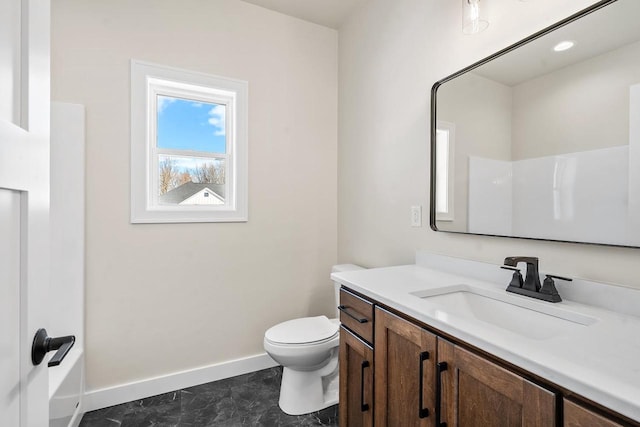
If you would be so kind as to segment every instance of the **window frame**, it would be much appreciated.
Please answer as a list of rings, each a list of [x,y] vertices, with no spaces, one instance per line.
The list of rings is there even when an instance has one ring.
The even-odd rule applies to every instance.
[[[248,220],[248,82],[158,65],[136,60],[131,60],[131,223],[227,222],[244,222]],[[161,148],[157,147],[157,99],[158,95],[212,104],[225,104],[225,125],[226,149],[224,154],[198,151]],[[161,155],[195,158],[225,159],[225,205],[159,205],[158,183],[159,179],[158,163]]]

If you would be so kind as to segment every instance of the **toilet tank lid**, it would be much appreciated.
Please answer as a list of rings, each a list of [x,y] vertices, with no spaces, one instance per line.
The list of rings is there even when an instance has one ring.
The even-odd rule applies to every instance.
[[[338,272],[342,272],[360,270],[364,269],[363,267],[353,264],[338,264],[340,265],[336,265],[332,266],[332,273]]]
[[[302,344],[322,341],[332,337],[339,331],[339,324],[336,322],[332,322],[325,316],[299,318],[283,322],[272,327],[265,332],[265,338],[271,342],[285,344]]]

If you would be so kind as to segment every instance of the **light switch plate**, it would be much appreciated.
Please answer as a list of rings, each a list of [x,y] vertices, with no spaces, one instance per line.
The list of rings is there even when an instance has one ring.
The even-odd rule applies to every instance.
[[[422,211],[421,206],[412,206],[411,209],[411,226],[414,227],[421,227],[422,225]]]

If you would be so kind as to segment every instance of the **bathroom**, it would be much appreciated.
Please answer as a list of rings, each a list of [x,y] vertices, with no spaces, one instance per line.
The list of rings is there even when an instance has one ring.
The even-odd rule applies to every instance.
[[[188,0],[123,0],[107,1],[57,0],[50,2],[50,24],[44,19],[41,27],[50,39],[50,101],[84,107],[84,199],[83,306],[78,330],[54,330],[43,320],[40,326],[60,335],[77,334],[85,355],[79,414],[195,385],[271,368],[276,364],[263,350],[265,330],[286,320],[309,316],[335,317],[334,291],[330,277],[332,265],[350,263],[369,268],[414,264],[417,250],[498,265],[510,255],[539,256],[541,269],[560,275],[640,289],[635,273],[639,252],[634,248],[436,232],[429,227],[430,193],[430,91],[435,82],[591,5],[594,0],[485,0],[489,27],[476,35],[463,34],[461,0],[335,0],[308,16],[294,1]],[[248,82],[247,222],[132,223],[131,60]],[[421,207],[421,226],[411,226],[411,207]]]

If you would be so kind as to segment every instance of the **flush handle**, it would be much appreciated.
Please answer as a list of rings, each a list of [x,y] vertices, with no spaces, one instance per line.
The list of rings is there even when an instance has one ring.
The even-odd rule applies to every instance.
[[[38,365],[41,363],[47,353],[51,351],[57,351],[48,363],[48,367],[58,366],[66,356],[75,343],[75,337],[74,335],[53,338],[48,336],[46,329],[42,328],[36,332],[33,342],[31,355],[33,364]]]

